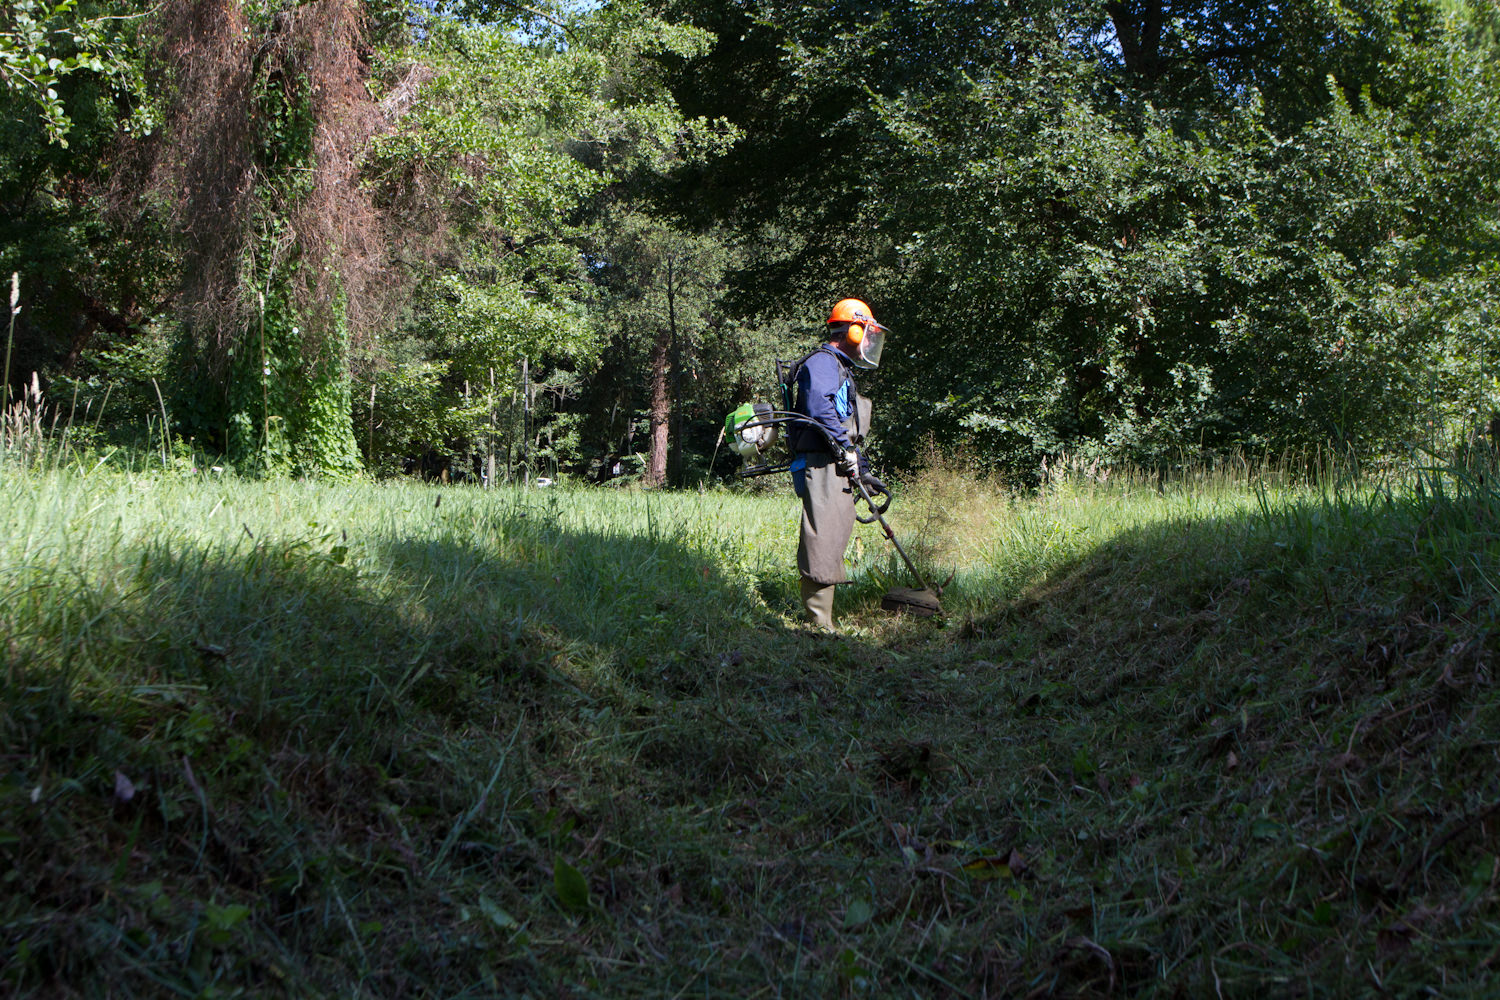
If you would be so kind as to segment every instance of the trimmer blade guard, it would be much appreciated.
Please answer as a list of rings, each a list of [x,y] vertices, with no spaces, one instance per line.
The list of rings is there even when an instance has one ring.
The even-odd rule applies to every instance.
[[[932,591],[906,588],[897,588],[888,592],[882,597],[881,606],[883,610],[925,618],[934,616],[942,612],[938,597]]]

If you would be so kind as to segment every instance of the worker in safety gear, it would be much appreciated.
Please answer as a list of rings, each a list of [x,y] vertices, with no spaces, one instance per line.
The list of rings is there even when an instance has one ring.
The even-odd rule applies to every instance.
[[[843,299],[833,307],[826,326],[827,342],[797,363],[794,410],[817,424],[793,423],[789,435],[794,486],[803,503],[798,556],[802,603],[807,617],[819,627],[832,632],[835,585],[848,582],[843,556],[855,524],[855,499],[859,493],[851,481],[870,472],[858,448],[869,429],[871,402],[859,394],[852,375],[855,368],[870,370],[878,367],[887,331],[874,318],[869,306],[857,299]]]

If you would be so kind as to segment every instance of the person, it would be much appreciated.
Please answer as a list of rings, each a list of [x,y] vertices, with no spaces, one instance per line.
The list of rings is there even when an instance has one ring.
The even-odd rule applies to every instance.
[[[857,299],[843,299],[833,307],[826,325],[827,341],[797,364],[794,410],[817,426],[797,421],[789,432],[794,486],[802,501],[798,554],[801,600],[806,617],[819,628],[832,632],[835,586],[848,581],[843,557],[856,520],[854,477],[868,475],[869,469],[859,448],[868,430],[872,407],[868,399],[860,395],[852,377],[854,369],[872,370],[878,367],[887,330],[876,321],[868,305]]]

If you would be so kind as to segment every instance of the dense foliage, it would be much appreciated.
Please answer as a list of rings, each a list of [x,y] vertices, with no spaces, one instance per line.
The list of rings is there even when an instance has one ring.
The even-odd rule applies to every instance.
[[[1267,5],[1139,0],[1129,3],[758,4],[758,18],[737,4],[684,5],[683,11],[720,32],[715,56],[682,69],[685,107],[733,116],[745,131],[747,152],[712,172],[732,192],[714,206],[766,235],[760,270],[740,285],[750,301],[788,305],[830,284],[866,295],[901,334],[882,385],[903,453],[927,430],[1018,467],[1061,449],[1152,459],[1203,446],[1260,448],[1329,440],[1369,452],[1409,438],[1420,423],[1461,419],[1494,406],[1493,335],[1500,104],[1490,5],[1404,3]],[[759,100],[743,102],[738,82],[753,82]]]
[[[1482,0],[1367,0],[1268,6],[1235,0],[1059,0],[828,4],[734,0],[525,4],[396,0],[177,0],[147,10],[112,0],[25,2],[0,13],[0,265],[23,289],[8,378],[16,389],[38,370],[54,401],[105,413],[100,436],[167,411],[174,435],[247,471],[354,472],[637,474],[650,483],[690,483],[707,474],[720,414],[769,382],[770,362],[810,344],[832,299],[860,295],[898,332],[876,379],[885,460],[909,466],[928,439],[1018,472],[1059,451],[1160,463],[1190,451],[1265,450],[1328,443],[1368,456],[1480,427],[1500,403],[1492,304],[1500,284],[1500,13]]]

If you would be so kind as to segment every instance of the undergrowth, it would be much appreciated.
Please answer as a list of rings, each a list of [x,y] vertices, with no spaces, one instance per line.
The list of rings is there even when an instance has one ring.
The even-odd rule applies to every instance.
[[[0,957],[0,991],[19,996],[1213,996],[1486,995],[1500,951],[1495,599],[1500,553],[1494,480],[1431,470],[1399,483],[1306,489],[1268,475],[1115,483],[1078,467],[1025,499],[951,468],[900,489],[891,524],[939,578],[953,574],[939,621],[886,618],[879,592],[903,573],[869,527],[837,609],[845,635],[828,640],[795,624],[795,501],[777,497],[243,482],[187,470],[138,474],[80,467],[0,473]]]

